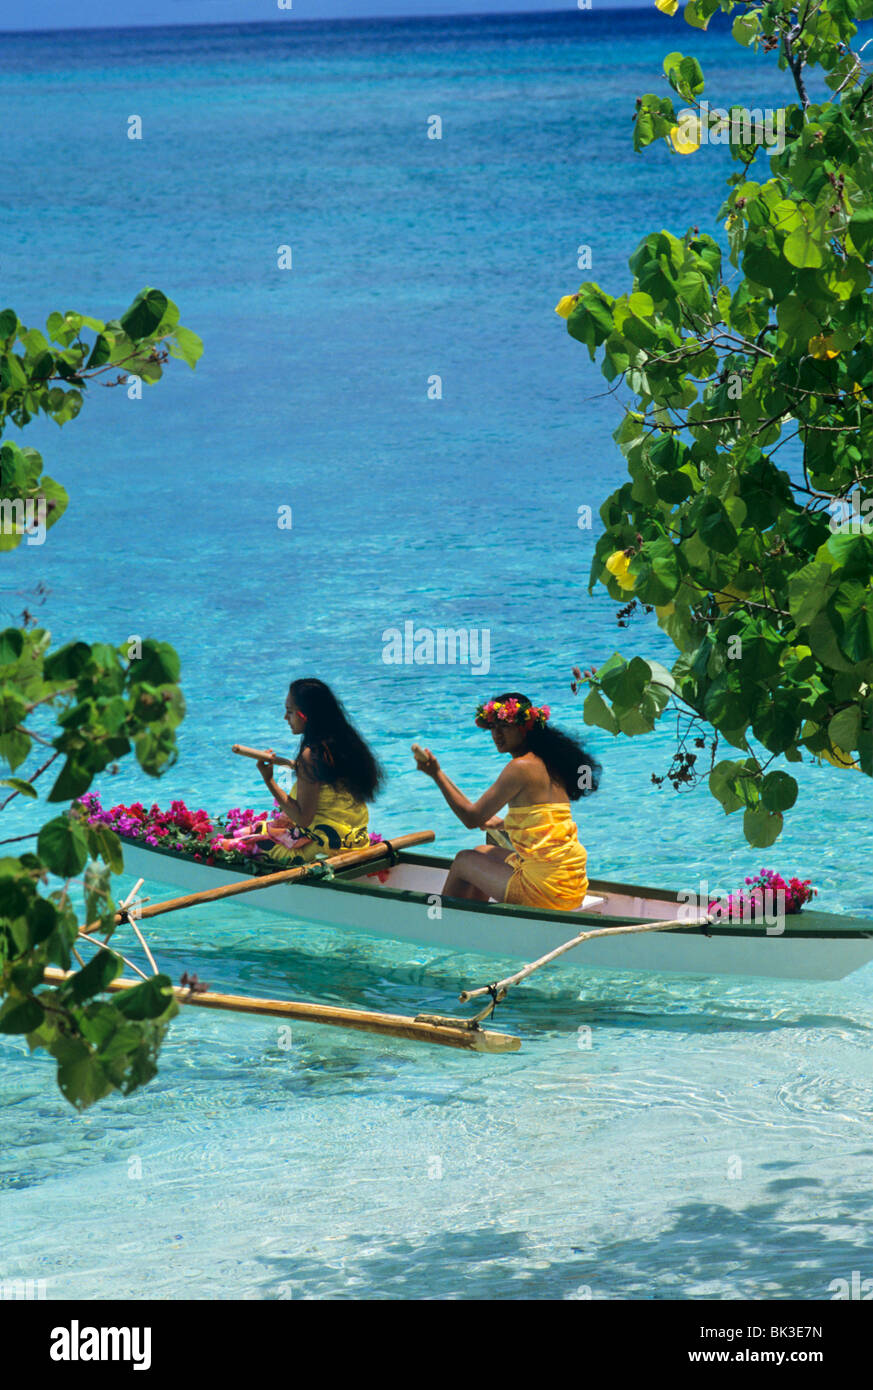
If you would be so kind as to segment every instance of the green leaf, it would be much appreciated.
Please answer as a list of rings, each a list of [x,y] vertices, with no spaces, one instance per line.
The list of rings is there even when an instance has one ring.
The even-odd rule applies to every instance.
[[[114,1087],[102,1064],[86,1043],[79,1039],[66,1037],[61,1034],[52,1045],[51,1051],[58,1061],[58,1084],[66,1099],[79,1109],[85,1109],[109,1093]]]
[[[794,272],[782,254],[765,242],[758,241],[747,244],[743,257],[743,270],[750,280],[761,286],[778,299],[787,294],[794,285]]]
[[[104,825],[99,824],[87,827],[89,845],[92,855],[101,857],[109,867],[112,873],[119,874],[123,872],[123,857],[122,844],[117,834]]]
[[[47,940],[52,933],[59,926],[59,914],[55,904],[48,899],[37,895],[33,899],[28,909],[27,914],[29,942],[31,946],[36,946]]]
[[[757,10],[750,13],[738,16],[734,21],[732,27],[732,35],[735,41],[745,47],[750,47],[761,33],[761,27],[760,14]]]
[[[13,771],[27,758],[31,747],[31,740],[26,734],[17,730],[13,730],[0,736],[0,757],[8,763],[9,767]]]
[[[676,682],[672,673],[663,664],[651,659],[646,659],[646,663],[649,668],[651,682],[656,685],[663,686],[665,690],[665,697],[669,699],[669,695],[676,690]]]
[[[52,803],[71,801],[85,793],[91,784],[94,773],[89,761],[85,760],[86,756],[85,752],[76,751],[68,756],[47,798]]]
[[[98,949],[93,958],[66,982],[63,988],[77,1003],[81,1003],[104,991],[110,983],[123,972],[123,960],[112,951]]]
[[[764,703],[765,696],[758,697],[762,703],[758,705],[752,724],[754,736],[761,741],[770,752],[779,754],[786,753],[796,741],[799,723],[798,706],[798,691],[776,692],[771,699]]]
[[[741,679],[745,681],[768,682],[779,672],[781,657],[788,644],[775,627],[765,619],[745,619],[740,630],[742,653],[739,665]],[[755,699],[760,698],[756,691]]]
[[[857,209],[854,213],[849,224],[849,234],[856,250],[864,261],[869,261],[873,255],[873,205]]]
[[[789,607],[792,617],[799,627],[804,627],[810,624],[825,607],[838,582],[830,565],[817,560],[813,560],[796,573],[788,583]]]
[[[149,337],[160,325],[166,311],[168,303],[166,296],[156,289],[147,288],[141,291],[130,306],[121,317],[120,326],[132,341],[138,342]]]
[[[671,542],[658,542],[644,545],[640,554],[633,558],[630,572],[638,577],[634,593],[644,603],[660,606],[669,603],[675,595],[679,587],[681,576],[676,550]]]
[[[854,705],[838,713],[828,722],[828,736],[833,746],[849,752],[859,749],[860,743],[862,716],[861,710],[858,705]]]
[[[85,642],[70,642],[45,658],[43,671],[45,679],[50,682],[65,683],[78,678],[91,658],[91,647]]]
[[[169,977],[165,975],[156,975],[113,999],[114,1007],[128,1019],[137,1020],[153,1020],[174,1014],[178,1008]]]
[[[683,11],[685,22],[694,27],[705,30],[712,16],[719,8],[719,0],[688,0]]]
[[[737,762],[721,760],[713,769],[709,776],[708,783],[711,793],[721,804],[726,814],[731,814],[742,807],[745,803],[744,797],[740,795],[738,789],[744,764]]]
[[[798,793],[798,786],[795,779],[782,771],[777,770],[765,775],[761,787],[761,803],[768,812],[780,812],[788,810],[795,804]]]
[[[181,326],[176,328],[169,343],[170,356],[182,358],[193,369],[203,353],[203,343],[199,336],[190,330]]]
[[[0,731],[5,734],[10,731],[24,719],[26,708],[25,702],[14,688],[9,683],[0,686]]]
[[[762,805],[748,810],[744,813],[743,826],[745,837],[749,844],[757,848],[766,848],[773,844],[782,832],[783,824],[783,818],[780,812],[770,812]]]
[[[674,90],[688,101],[699,94],[704,90],[704,78],[698,60],[692,56],[684,56],[679,52],[674,52],[667,55],[663,64],[663,70]]]
[[[829,610],[834,616],[837,640],[842,651],[852,662],[865,662],[873,659],[873,587],[851,579],[841,584],[829,606]]]
[[[783,249],[784,257],[794,266],[800,268],[813,268],[822,266],[824,262],[821,239],[804,224],[793,232],[786,238]]]
[[[707,546],[721,554],[730,554],[735,550],[738,540],[737,533],[723,504],[720,499],[710,494],[702,493],[693,506],[690,517],[700,536]]]
[[[23,633],[20,629],[8,628],[0,632],[0,666],[4,666],[18,660],[22,653],[24,645]]]
[[[103,366],[111,360],[112,352],[112,345],[106,334],[102,333],[98,335],[85,365],[86,370]]]
[[[681,61],[679,67],[679,90],[683,96],[692,97],[700,95],[704,89],[704,77],[698,60],[692,55],[686,55]]]
[[[606,666],[600,668],[599,674],[600,684],[604,692],[614,703],[616,715],[620,717],[620,711],[626,711],[636,707],[650,678],[650,670],[646,662],[637,656],[628,663],[623,660],[613,669],[607,670]]]
[[[38,799],[38,793],[30,782],[16,778],[7,778],[5,779],[0,779],[0,786],[9,787],[30,799]]]
[[[180,660],[175,650],[169,643],[146,639],[142,645],[142,658],[130,660],[129,675],[132,682],[158,685],[177,682],[180,674]]]
[[[613,713],[597,689],[591,689],[583,704],[583,718],[588,725],[602,728],[615,736],[618,732],[618,723]]]
[[[70,878],[81,872],[87,862],[88,848],[84,831],[78,823],[67,816],[60,816],[46,823],[39,832],[36,851],[51,873],[62,878]]]
[[[10,1008],[5,1007],[0,1015],[0,1033],[11,1034],[19,1034],[31,1032],[42,1024],[44,1016],[44,1011],[40,1004],[34,1000],[26,1000],[18,1003],[7,1001],[14,1005]]]

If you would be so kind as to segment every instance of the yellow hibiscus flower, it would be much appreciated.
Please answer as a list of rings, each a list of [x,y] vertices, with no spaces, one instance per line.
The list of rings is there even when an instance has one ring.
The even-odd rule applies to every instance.
[[[681,155],[687,155],[697,151],[700,147],[700,122],[694,121],[671,127],[670,134],[670,140],[674,150]]]
[[[663,13],[671,16],[676,14],[678,7],[678,0],[655,0],[655,5],[657,9]]]
[[[635,577],[629,573],[630,563],[630,557],[623,551],[616,551],[611,554],[606,562],[606,568],[616,579],[620,587],[625,591],[632,590],[635,586]]]
[[[577,294],[564,296],[555,307],[555,313],[567,320],[576,306],[579,296]]]
[[[811,338],[808,343],[808,351],[812,357],[821,360],[831,359],[839,355],[839,349],[833,347],[834,338],[830,335],[821,334]]]

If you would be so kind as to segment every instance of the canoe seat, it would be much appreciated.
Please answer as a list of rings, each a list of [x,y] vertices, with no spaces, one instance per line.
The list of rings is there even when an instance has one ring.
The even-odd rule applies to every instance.
[[[601,912],[604,906],[606,901],[605,897],[590,895],[586,895],[581,905],[577,910],[578,912],[595,913]],[[492,897],[488,900],[490,904],[497,904],[498,901]]]

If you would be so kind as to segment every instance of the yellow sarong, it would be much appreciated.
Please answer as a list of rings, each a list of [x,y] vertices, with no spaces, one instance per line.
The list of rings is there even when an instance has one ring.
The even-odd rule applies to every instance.
[[[301,836],[307,837],[310,842],[297,851],[276,844],[269,852],[269,857],[284,865],[309,862],[320,855],[331,855],[346,850],[366,847],[369,843],[367,804],[358,801],[349,793],[341,788],[322,783],[320,787],[315,813],[310,824],[301,828]],[[289,794],[296,799],[297,785],[296,779]]]
[[[588,889],[586,849],[578,842],[578,831],[569,805],[561,803],[543,804],[509,808],[504,819],[504,827],[514,849],[505,862],[515,870],[507,885],[504,902],[555,910],[575,911],[580,907]]]

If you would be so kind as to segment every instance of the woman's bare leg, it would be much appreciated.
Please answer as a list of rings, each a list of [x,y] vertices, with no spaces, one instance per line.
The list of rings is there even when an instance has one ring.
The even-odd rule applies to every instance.
[[[482,845],[470,850],[461,851],[455,856],[442,889],[442,896],[484,901],[494,898],[497,902],[503,901],[507,884],[513,871],[505,862],[511,851],[492,845]]]

